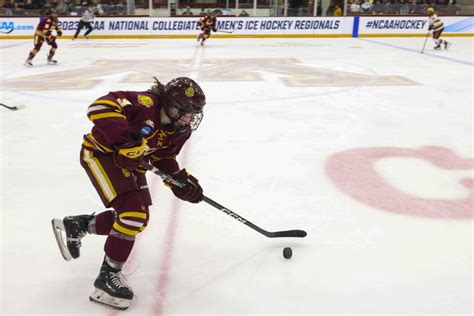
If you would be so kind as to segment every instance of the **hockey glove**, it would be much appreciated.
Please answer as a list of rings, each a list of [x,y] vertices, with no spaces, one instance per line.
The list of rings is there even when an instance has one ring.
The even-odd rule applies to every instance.
[[[62,36],[62,30],[57,30],[57,36],[60,37]]]
[[[434,26],[432,25],[430,25],[428,29],[430,32],[432,30]]]
[[[172,174],[173,178],[181,183],[185,184],[185,186],[181,188],[171,185],[171,189],[176,197],[180,198],[179,199],[193,203],[197,203],[203,200],[203,190],[199,184],[197,179],[191,175],[187,173],[185,169],[182,169]]]
[[[217,29],[216,28],[212,28],[213,33],[214,32],[217,32]]]
[[[47,35],[45,39],[46,39],[46,41],[50,46],[52,42],[53,43],[56,38],[55,36],[51,35]]]
[[[123,169],[134,170],[140,166],[142,159],[148,148],[145,138],[140,138],[116,147],[113,155],[114,159],[114,163],[119,167]]]

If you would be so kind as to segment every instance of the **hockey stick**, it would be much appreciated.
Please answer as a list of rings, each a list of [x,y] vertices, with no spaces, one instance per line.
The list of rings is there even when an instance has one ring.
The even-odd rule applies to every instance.
[[[209,198],[203,195],[203,201],[207,203],[217,209],[221,211],[256,231],[270,238],[281,237],[295,237],[302,238],[306,236],[307,234],[304,230],[293,230],[270,232],[265,230],[261,228],[237,214],[232,211]],[[146,162],[142,162],[142,166],[146,169],[159,176],[163,179],[165,183],[171,184],[181,188],[185,186],[184,184],[174,179],[174,178],[148,163]]]
[[[0,31],[0,33],[4,34],[8,34],[12,32],[13,30],[13,28],[11,29],[10,30],[6,32],[2,31]]]
[[[220,30],[216,30],[216,32],[229,33],[230,34],[234,32],[236,30],[228,31]]]
[[[25,107],[24,105],[12,106],[8,106],[2,103],[0,103],[0,106],[2,106],[10,110],[15,111],[21,109]]]
[[[428,31],[427,35],[426,35],[423,47],[421,51],[421,54],[423,54],[425,49],[425,47],[427,43],[428,38],[430,34],[430,31]]]

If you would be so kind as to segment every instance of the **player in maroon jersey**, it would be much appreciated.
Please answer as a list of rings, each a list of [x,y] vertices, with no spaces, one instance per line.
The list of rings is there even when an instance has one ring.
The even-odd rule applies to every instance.
[[[200,18],[198,24],[202,32],[198,35],[197,39],[200,44],[203,45],[206,40],[210,37],[211,31],[215,32],[217,31],[216,26],[217,20],[215,14],[211,12],[211,13],[208,14]]]
[[[112,208],[96,215],[69,216],[62,219],[52,219],[53,230],[63,257],[67,260],[78,259],[81,240],[87,233],[108,236],[104,246],[105,256],[99,274],[94,284],[96,290],[89,298],[94,301],[122,309],[127,309],[134,295],[132,289],[127,285],[120,272],[132,249],[136,235],[146,228],[149,218],[149,207],[152,203],[145,175],[146,170],[140,168],[142,161],[147,161],[186,185],[182,188],[170,187],[175,196],[185,201],[198,204],[203,198],[203,191],[197,179],[180,167],[176,158],[185,143],[197,128],[202,120],[205,101],[204,93],[197,83],[189,78],[181,77],[172,80],[164,86],[156,79],[155,83],[148,91],[115,91],[99,98],[88,107],[88,118],[94,125],[90,133],[84,136],[80,157],[80,161],[106,208]]]
[[[58,37],[62,36],[62,32],[59,26],[58,14],[56,10],[50,10],[46,16],[40,17],[40,21],[36,29],[34,36],[34,48],[30,52],[28,57],[24,64],[28,67],[33,67],[32,60],[40,50],[44,42],[51,46],[47,59],[48,64],[57,64],[57,60],[54,60],[53,57],[58,47],[56,41],[56,36],[52,34],[54,30]]]

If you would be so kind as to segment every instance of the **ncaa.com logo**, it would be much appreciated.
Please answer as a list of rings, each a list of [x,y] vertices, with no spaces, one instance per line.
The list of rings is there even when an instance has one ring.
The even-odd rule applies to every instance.
[[[32,25],[15,25],[15,22],[11,21],[1,21],[0,24],[0,30],[2,33],[14,31],[12,30],[34,30],[34,26]]]

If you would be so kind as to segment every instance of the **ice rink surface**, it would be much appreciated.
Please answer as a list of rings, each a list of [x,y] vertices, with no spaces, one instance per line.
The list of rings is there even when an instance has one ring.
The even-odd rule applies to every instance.
[[[269,239],[204,203],[193,205],[178,201],[154,174],[148,177],[153,200],[150,225],[139,237],[125,270],[136,297],[126,315],[421,315],[472,315],[473,311],[473,77],[473,38],[446,38],[453,44],[449,51],[433,51],[431,39],[424,54],[420,54],[424,38],[353,39],[210,39],[205,47],[199,47],[195,40],[60,40],[56,66],[46,66],[47,45],[35,57],[33,69],[22,65],[32,47],[32,41],[1,41],[1,100],[6,105],[24,104],[26,108],[15,112],[0,107],[1,129],[1,315],[118,315],[123,313],[88,302],[103,256],[104,236],[86,236],[80,259],[68,263],[61,258],[50,227],[50,218],[103,211],[102,204],[78,161],[82,135],[92,127],[86,116],[88,104],[113,90],[147,90],[156,76],[164,82],[179,76],[190,76],[199,82],[207,96],[204,120],[179,157],[180,163],[199,179],[206,195],[267,230],[305,229],[309,235],[303,239]],[[283,247],[293,248],[293,258],[287,261],[282,255]]]

